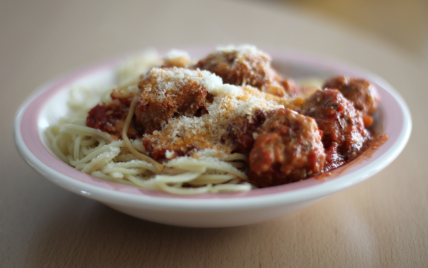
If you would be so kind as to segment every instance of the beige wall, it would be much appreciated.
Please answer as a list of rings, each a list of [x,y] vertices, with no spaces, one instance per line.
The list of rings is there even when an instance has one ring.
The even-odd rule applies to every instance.
[[[289,3],[337,21],[346,25],[357,28],[370,34],[375,35],[397,46],[411,54],[416,58],[421,57],[428,63],[428,0],[271,0],[268,2],[283,3]]]

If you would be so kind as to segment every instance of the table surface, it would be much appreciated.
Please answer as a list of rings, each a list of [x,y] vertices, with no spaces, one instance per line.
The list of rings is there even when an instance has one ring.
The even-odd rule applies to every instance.
[[[288,8],[254,2],[230,1],[119,1],[112,3],[105,1],[2,1],[0,11],[0,31],[2,38],[0,47],[1,119],[1,136],[0,225],[0,267],[132,267],[136,266],[157,267],[419,267],[428,266],[428,166],[425,161],[428,157],[427,120],[428,104],[427,75],[428,67],[406,53],[372,36],[338,25],[295,8]],[[53,77],[98,61],[147,47],[167,48],[193,46],[213,46],[232,43],[251,43],[263,48],[290,49],[318,54],[337,59],[371,70],[389,81],[405,99],[412,113],[413,128],[409,143],[399,157],[389,166],[368,180],[344,191],[330,196],[307,208],[290,215],[263,223],[240,227],[216,229],[198,229],[167,226],[140,220],[115,211],[97,202],[69,192],[47,181],[31,169],[20,157],[14,145],[12,129],[17,108],[36,87]]]

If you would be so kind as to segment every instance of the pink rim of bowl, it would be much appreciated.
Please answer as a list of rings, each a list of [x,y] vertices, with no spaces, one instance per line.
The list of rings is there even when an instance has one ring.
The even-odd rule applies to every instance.
[[[381,170],[394,160],[402,150],[407,142],[411,131],[411,120],[410,113],[404,101],[399,95],[387,82],[375,75],[363,70],[321,58],[288,52],[270,52],[274,62],[291,66],[287,69],[293,73],[293,67],[297,66],[303,70],[310,69],[323,73],[348,75],[355,77],[362,77],[373,83],[381,95],[381,104],[379,109],[383,120],[383,133],[388,135],[388,140],[368,158],[357,163],[337,169],[328,178],[320,179],[311,178],[306,180],[285,185],[253,190],[247,192],[229,193],[205,194],[182,196],[148,190],[107,181],[85,174],[65,164],[51,153],[44,143],[42,137],[47,126],[46,121],[41,112],[46,104],[59,93],[67,91],[71,85],[82,79],[96,75],[103,72],[112,72],[121,61],[113,60],[60,78],[39,88],[19,109],[15,122],[15,141],[19,151],[28,164],[43,176],[62,187],[74,192],[100,201],[155,208],[173,209],[177,208],[193,210],[204,209],[232,209],[262,207],[290,203],[319,198],[349,187],[368,178]],[[204,49],[187,50],[193,55],[204,55],[210,50]]]

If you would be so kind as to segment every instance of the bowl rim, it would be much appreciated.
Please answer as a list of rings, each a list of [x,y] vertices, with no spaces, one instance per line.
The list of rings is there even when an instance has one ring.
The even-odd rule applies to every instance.
[[[278,186],[261,189],[252,190],[248,192],[228,194],[221,193],[186,196],[180,196],[148,190],[141,190],[136,187],[139,191],[135,192],[124,192],[111,187],[111,184],[116,184],[123,188],[127,188],[120,184],[102,180],[75,170],[55,157],[61,164],[79,173],[79,176],[90,178],[94,183],[83,182],[62,173],[49,166],[38,158],[39,150],[29,149],[28,138],[24,138],[22,128],[24,119],[31,123],[33,134],[39,131],[33,127],[38,123],[29,121],[40,116],[41,103],[36,107],[39,112],[29,117],[29,107],[34,107],[36,100],[43,98],[47,91],[58,92],[63,90],[64,86],[79,78],[92,74],[98,71],[115,68],[126,57],[120,57],[107,61],[63,75],[41,86],[30,95],[19,108],[16,115],[14,129],[15,144],[24,160],[36,171],[43,176],[61,187],[76,193],[105,203],[150,209],[192,211],[222,211],[263,208],[301,202],[320,198],[347,188],[360,182],[377,173],[391,163],[403,150],[410,136],[412,124],[410,112],[403,99],[392,86],[383,79],[369,71],[334,60],[323,57],[286,50],[268,50],[268,54],[274,59],[301,63],[333,70],[343,70],[369,80],[391,97],[402,119],[395,141],[390,147],[373,161],[368,160],[364,167],[345,175],[338,175],[334,179],[320,182],[314,179],[309,183],[304,181],[294,183],[295,189],[282,190],[290,186]],[[196,54],[210,50],[206,48],[195,48],[186,50],[191,54]],[[30,139],[31,141],[38,144],[40,149],[41,140],[38,134]],[[341,173],[342,169],[338,169],[333,172]],[[99,182],[104,183],[105,187],[100,187]]]

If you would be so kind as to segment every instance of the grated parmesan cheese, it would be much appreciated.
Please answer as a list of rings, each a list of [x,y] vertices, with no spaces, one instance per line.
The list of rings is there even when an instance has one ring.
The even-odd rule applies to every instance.
[[[166,151],[165,155],[167,159],[169,159],[173,158],[174,154],[174,152],[167,150]]]
[[[217,150],[223,154],[231,154],[234,144],[230,139],[228,130],[232,119],[238,117],[247,117],[251,120],[254,114],[258,110],[268,111],[285,107],[282,103],[273,100],[268,94],[261,92],[254,88],[248,87],[233,86],[222,83],[222,79],[212,74],[205,71],[192,71],[185,69],[180,69],[176,68],[168,71],[163,70],[155,71],[164,74],[174,75],[174,83],[183,85],[191,79],[202,82],[209,92],[216,92],[212,103],[206,103],[206,109],[209,113],[199,117],[191,117],[183,116],[171,118],[162,126],[162,130],[158,131],[154,131],[152,135],[145,135],[144,139],[149,140],[154,147],[160,149],[162,148],[166,150],[166,157],[169,159],[178,155],[170,152],[180,152],[179,154],[188,154],[192,147],[198,150],[207,149]],[[156,88],[166,88],[170,86],[168,78],[157,76],[163,78],[157,80]],[[232,91],[234,94],[228,94]],[[227,87],[230,91],[225,90]]]
[[[189,66],[191,62],[190,57],[188,53],[184,51],[178,50],[173,49],[164,56],[163,61],[164,59],[164,65],[163,63],[162,67],[175,67],[184,68]]]
[[[144,92],[152,92],[160,102],[165,98],[167,94],[174,94],[174,91],[179,91],[185,86],[191,83],[195,83],[200,86],[204,87],[208,92],[214,95],[225,94],[227,95],[240,93],[239,87],[227,84],[223,84],[222,78],[208,71],[194,70],[174,67],[172,68],[153,68],[146,76],[146,78],[150,78],[150,81],[144,85]]]
[[[175,49],[171,49],[163,58],[166,62],[167,61],[174,59],[181,58],[185,58],[190,59],[188,52],[180,50]]]
[[[257,48],[256,46],[252,45],[245,44],[239,46],[231,45],[220,47],[217,48],[217,52],[227,52],[225,53],[237,52],[242,55],[246,54],[247,55],[252,55],[257,54],[262,55],[270,59],[269,55],[268,55]]]

